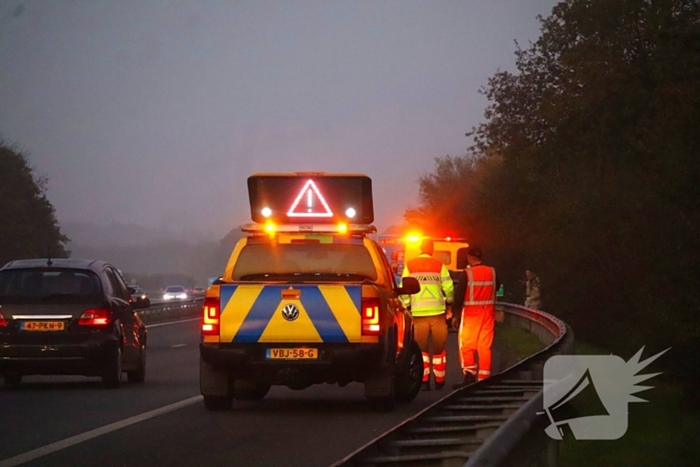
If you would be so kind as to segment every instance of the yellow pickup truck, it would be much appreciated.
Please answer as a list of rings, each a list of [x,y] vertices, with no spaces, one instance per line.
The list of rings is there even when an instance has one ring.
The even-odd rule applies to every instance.
[[[391,410],[396,402],[408,402],[415,398],[420,388],[423,369],[421,351],[413,339],[413,320],[399,299],[400,295],[417,293],[421,287],[416,280],[404,280],[403,287],[397,286],[387,260],[378,244],[367,236],[377,230],[366,221],[373,218],[370,179],[360,175],[297,174],[259,174],[249,177],[248,184],[253,223],[242,227],[246,235],[234,248],[222,277],[208,288],[203,309],[200,351],[200,390],[208,410],[230,409],[233,400],[258,400],[264,398],[272,385],[283,385],[293,389],[303,389],[313,384],[362,382],[367,400],[378,410]]]

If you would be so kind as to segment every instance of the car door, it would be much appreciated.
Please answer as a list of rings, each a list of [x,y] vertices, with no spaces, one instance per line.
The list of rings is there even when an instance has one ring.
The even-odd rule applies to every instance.
[[[139,361],[140,355],[140,338],[138,326],[139,321],[135,316],[135,312],[132,305],[127,287],[119,273],[111,267],[105,267],[105,274],[111,286],[110,302],[113,311],[121,322],[124,341],[123,344],[123,363],[127,366]]]

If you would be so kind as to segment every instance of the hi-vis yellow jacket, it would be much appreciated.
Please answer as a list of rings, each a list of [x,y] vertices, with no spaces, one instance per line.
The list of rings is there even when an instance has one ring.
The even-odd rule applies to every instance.
[[[402,296],[405,305],[411,307],[412,315],[417,317],[438,315],[446,312],[446,303],[452,303],[454,296],[454,285],[446,266],[440,261],[427,254],[422,254],[405,263],[402,277],[415,277],[421,285],[421,289],[419,293],[409,296]]]

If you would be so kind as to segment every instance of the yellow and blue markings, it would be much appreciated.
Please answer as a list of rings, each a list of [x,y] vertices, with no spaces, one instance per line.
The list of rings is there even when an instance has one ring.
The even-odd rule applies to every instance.
[[[221,342],[245,343],[286,342],[325,343],[361,342],[361,285],[343,285],[337,284],[319,285],[281,285],[253,284],[221,285],[220,294],[221,313],[220,330]]]

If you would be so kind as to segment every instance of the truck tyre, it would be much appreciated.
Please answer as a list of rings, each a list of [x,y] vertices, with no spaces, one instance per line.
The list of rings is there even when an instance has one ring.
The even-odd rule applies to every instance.
[[[236,379],[234,383],[233,397],[237,400],[244,401],[256,401],[261,400],[268,394],[272,384],[264,382],[251,380],[240,380]]]
[[[204,405],[207,410],[212,411],[221,411],[230,409],[233,401],[233,396],[203,396]]]
[[[407,353],[402,361],[402,368],[397,372],[395,386],[395,398],[397,402],[404,403],[410,402],[415,399],[419,392],[422,384],[423,368],[422,353],[420,348],[416,342],[411,340],[410,346],[406,349]]]

